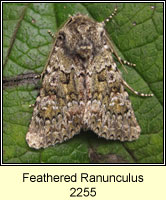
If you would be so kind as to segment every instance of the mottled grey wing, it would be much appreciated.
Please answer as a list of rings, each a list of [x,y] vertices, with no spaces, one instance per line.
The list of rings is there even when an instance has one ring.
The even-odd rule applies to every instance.
[[[83,104],[79,105],[78,99],[81,98],[79,89],[82,82],[82,79],[72,69],[73,64],[71,59],[65,57],[61,49],[56,50],[58,51],[53,52],[51,56],[45,71],[43,74],[43,78],[42,87],[40,91],[40,95],[37,97],[33,114],[32,118],[26,138],[27,142],[30,147],[38,149],[41,148],[45,148],[51,145],[62,142],[68,139],[73,137],[75,134],[79,133],[82,125],[83,112],[84,108]],[[64,58],[59,60],[57,59],[63,57]]]
[[[137,122],[129,98],[128,93],[126,92],[122,83],[122,78],[120,73],[111,55],[111,52],[107,50],[107,51],[103,52],[103,55],[97,56],[92,64],[92,68],[93,68],[91,77],[91,92],[92,96],[87,105],[86,120],[88,123],[88,128],[94,131],[96,134],[109,140],[131,141],[137,139],[139,136],[141,131],[140,127]],[[102,61],[101,57],[106,60]]]

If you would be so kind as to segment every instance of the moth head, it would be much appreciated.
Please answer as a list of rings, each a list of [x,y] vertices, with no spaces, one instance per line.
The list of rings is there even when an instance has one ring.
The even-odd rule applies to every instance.
[[[58,43],[62,46],[66,53],[75,56],[77,56],[84,59],[88,59],[92,57],[98,53],[103,48],[104,38],[105,32],[103,24],[94,21],[87,16],[79,14],[75,16],[70,18],[63,28],[59,31],[59,34],[57,39]]]

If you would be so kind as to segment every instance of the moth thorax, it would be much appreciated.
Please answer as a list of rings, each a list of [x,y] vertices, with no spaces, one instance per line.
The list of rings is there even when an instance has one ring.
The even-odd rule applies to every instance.
[[[83,58],[88,58],[92,55],[93,51],[93,45],[91,41],[86,40],[83,40],[79,41],[79,42],[77,46],[76,51],[79,56]]]

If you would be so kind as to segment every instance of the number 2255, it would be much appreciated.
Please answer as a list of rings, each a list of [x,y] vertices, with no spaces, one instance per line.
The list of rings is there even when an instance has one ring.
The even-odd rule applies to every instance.
[[[80,188],[81,187],[76,188],[72,187],[71,189],[70,187],[70,191],[72,191],[71,195],[70,193],[70,197],[84,197],[82,196],[86,197],[91,196],[92,197],[96,196],[96,188],[95,187],[89,188],[90,187]]]

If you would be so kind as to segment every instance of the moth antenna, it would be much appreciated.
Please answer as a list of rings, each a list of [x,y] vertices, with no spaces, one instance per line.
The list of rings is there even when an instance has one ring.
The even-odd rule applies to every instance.
[[[48,34],[54,39],[55,39],[55,35],[50,31],[52,30],[48,30]]]

